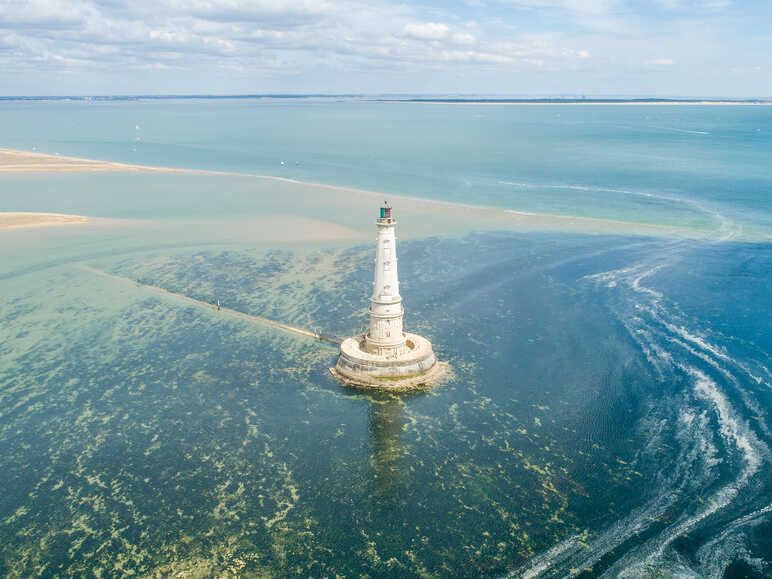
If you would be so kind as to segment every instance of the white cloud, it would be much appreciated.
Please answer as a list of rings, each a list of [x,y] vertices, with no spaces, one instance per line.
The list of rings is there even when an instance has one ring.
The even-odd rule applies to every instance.
[[[469,33],[463,32],[457,32],[452,35],[452,39],[454,43],[461,45],[472,45],[476,42],[475,36]]]
[[[440,58],[445,61],[461,63],[496,64],[503,64],[512,62],[512,58],[508,56],[499,54],[489,53],[467,50],[468,51],[452,50],[443,50],[440,54]]]
[[[214,74],[244,78],[245,86],[259,87],[266,74],[321,83],[308,89],[335,92],[346,78],[371,78],[383,90],[390,90],[389,78],[427,79],[444,75],[456,83],[458,67],[466,64],[464,75],[488,74],[492,86],[500,90],[499,79],[521,78],[520,73],[539,68],[541,76],[553,74],[555,87],[570,83],[568,73],[582,73],[581,87],[589,92],[588,78],[615,79],[621,84],[679,64],[682,70],[701,70],[701,78],[730,73],[735,63],[753,53],[769,70],[770,39],[762,36],[752,50],[743,51],[746,31],[738,32],[742,12],[733,11],[727,0],[661,0],[645,5],[628,0],[488,0],[486,4],[497,3],[494,19],[487,7],[471,2],[469,21],[435,7],[371,0],[0,0],[0,94],[18,91],[22,75],[32,86],[37,78],[38,92],[50,90],[46,75],[58,70],[74,71],[109,92],[113,86],[107,76],[130,69],[145,71],[146,75],[168,73],[167,85],[180,78],[203,91]],[[491,69],[519,74],[491,74]],[[395,86],[392,90],[409,90],[410,86]],[[478,93],[484,86],[466,87]],[[225,90],[237,90],[234,85],[224,84]],[[151,93],[152,84],[140,88]]]
[[[422,23],[409,23],[405,25],[403,30],[405,35],[415,39],[426,40],[440,40],[446,38],[450,32],[450,28],[446,24],[437,22],[424,22]]]

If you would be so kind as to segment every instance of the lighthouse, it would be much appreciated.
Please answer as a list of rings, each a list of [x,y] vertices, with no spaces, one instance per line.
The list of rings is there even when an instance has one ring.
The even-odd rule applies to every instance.
[[[403,318],[404,310],[399,290],[396,244],[396,221],[392,216],[392,208],[386,203],[380,209],[380,216],[376,221],[377,231],[373,289],[369,309],[370,321],[369,330],[366,336],[366,348],[368,353],[389,358],[397,358],[407,350],[406,337],[403,332]]]
[[[360,387],[396,390],[403,390],[430,384],[438,379],[447,368],[447,364],[437,362],[431,342],[422,336],[405,332],[403,328],[404,309],[400,292],[398,273],[396,222],[390,204],[384,203],[375,222],[377,230],[373,288],[369,300],[369,327],[367,333],[344,339],[336,366],[330,369],[331,373],[345,384]]]

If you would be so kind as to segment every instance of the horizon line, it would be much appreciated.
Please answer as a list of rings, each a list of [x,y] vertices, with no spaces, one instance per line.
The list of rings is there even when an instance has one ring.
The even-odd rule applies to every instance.
[[[724,103],[772,103],[772,97],[734,97],[706,96],[702,97],[650,96],[589,95],[583,94],[573,95],[563,94],[534,96],[530,95],[479,94],[461,93],[400,93],[236,93],[220,94],[198,93],[130,94],[58,95],[0,95],[0,101],[71,100],[83,101],[94,100],[161,100],[184,99],[299,99],[322,98],[360,98],[388,102],[489,103],[581,103],[585,102],[592,103],[702,103],[707,102]]]

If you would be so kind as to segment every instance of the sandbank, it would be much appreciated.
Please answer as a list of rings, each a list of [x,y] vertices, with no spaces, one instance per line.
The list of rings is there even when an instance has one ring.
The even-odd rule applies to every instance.
[[[161,167],[154,167],[71,157],[19,150],[0,148],[0,173],[58,172],[96,172],[121,171],[165,172],[169,173],[178,172],[188,172],[185,170]]]
[[[473,219],[481,228],[525,231],[553,231],[598,234],[618,234],[684,238],[715,239],[718,231],[690,227],[571,215],[526,212],[512,209],[468,204],[389,193],[387,198],[416,213],[436,219],[438,210],[444,217],[463,222]],[[344,186],[302,181],[286,177],[225,171],[158,167],[111,162],[0,148],[0,173],[79,172],[101,172],[110,171],[218,175],[289,183],[326,192],[333,204],[336,200],[349,206],[353,199],[382,201],[385,193]],[[313,224],[317,227],[303,227],[307,231],[316,231],[316,235],[288,236],[294,239],[335,240],[358,237],[357,233],[345,225],[325,222]],[[22,225],[19,217],[14,218],[19,227],[81,223],[89,221],[83,216],[58,216],[58,218],[29,218],[29,225]],[[273,223],[269,237],[285,238],[288,227],[281,233],[277,223]],[[43,213],[26,215],[53,215]],[[731,237],[740,237],[736,231]],[[285,226],[290,224],[284,216]],[[0,229],[12,228],[2,226],[0,221]]]
[[[59,226],[84,224],[89,223],[88,217],[78,215],[74,215],[53,213],[9,212],[0,212],[0,230],[19,229],[26,228]]]

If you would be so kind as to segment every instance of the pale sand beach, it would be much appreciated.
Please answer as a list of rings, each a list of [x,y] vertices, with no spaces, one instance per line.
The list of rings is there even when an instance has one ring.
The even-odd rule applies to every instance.
[[[10,212],[0,212],[0,230],[20,229],[27,228],[72,225],[85,224],[90,222],[89,218],[84,216],[52,213]]]
[[[34,152],[0,148],[0,173],[53,172],[91,172],[114,171],[139,171],[162,172],[186,172],[182,170],[170,168],[153,167],[70,157]]]
[[[274,243],[333,242],[349,239],[363,239],[362,233],[345,226],[333,222],[292,215],[274,215],[263,217],[254,217],[244,220],[231,220],[229,225],[233,239],[247,238],[250,242],[261,243],[270,242]],[[90,218],[86,216],[51,213],[19,212],[0,212],[0,231],[87,224],[104,227],[127,226],[142,227],[145,234],[153,228],[175,233],[180,240],[186,239],[186,229],[191,228],[191,222],[181,223],[163,220],[156,221],[100,218]],[[205,231],[206,222],[193,222],[193,227],[198,231]]]

